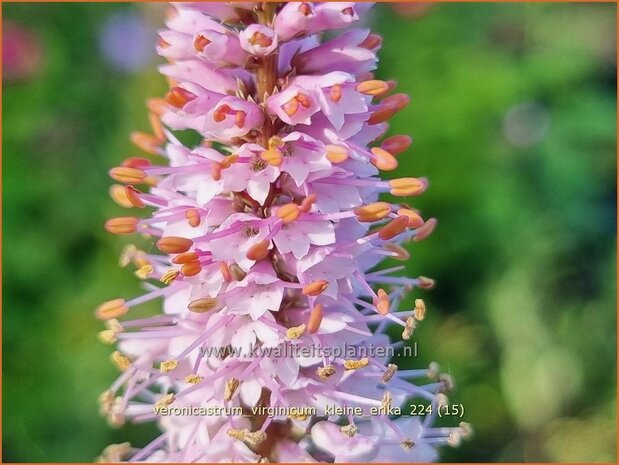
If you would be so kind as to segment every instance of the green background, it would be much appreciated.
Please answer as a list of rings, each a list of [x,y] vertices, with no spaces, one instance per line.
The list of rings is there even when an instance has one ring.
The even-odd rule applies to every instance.
[[[413,246],[407,273],[435,277],[438,287],[424,295],[429,312],[415,334],[420,353],[410,366],[423,366],[433,359],[453,375],[458,386],[451,400],[465,405],[465,420],[473,424],[477,435],[458,449],[443,449],[442,458],[449,461],[616,461],[616,420],[616,156],[616,6],[612,4],[438,4],[414,15],[382,4],[375,8],[370,25],[385,38],[378,77],[398,79],[398,91],[411,94],[412,104],[394,118],[390,134],[411,133],[414,147],[400,157],[399,175],[428,175],[432,187],[413,203],[427,216],[439,217],[439,227],[429,239]],[[130,131],[148,129],[144,99],[164,94],[165,82],[156,72],[156,58],[139,72],[127,73],[111,68],[100,53],[99,31],[110,14],[131,12],[160,28],[164,6],[151,4],[2,4],[4,20],[21,24],[34,34],[44,51],[41,67],[27,79],[3,82],[3,461],[91,461],[110,442],[145,443],[155,432],[148,424],[112,430],[99,415],[96,399],[116,375],[107,359],[112,347],[100,345],[95,335],[101,328],[92,311],[101,301],[140,292],[130,270],[117,267],[118,254],[126,240],[107,234],[101,227],[106,218],[124,214],[109,198],[107,170],[127,156],[140,154],[128,141]]]

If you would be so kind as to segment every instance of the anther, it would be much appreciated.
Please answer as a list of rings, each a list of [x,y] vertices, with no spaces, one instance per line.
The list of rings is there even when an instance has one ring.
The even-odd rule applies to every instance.
[[[139,208],[144,208],[145,204],[144,203],[139,196],[142,192],[131,185],[127,185],[125,188],[125,193],[128,200],[132,206]]]
[[[386,384],[387,383],[394,377],[397,372],[398,368],[398,366],[394,364],[389,364],[386,370],[383,374],[381,378],[381,382]]]
[[[235,124],[238,128],[242,128],[244,127],[247,114],[243,111],[242,110],[238,110],[235,114]]]
[[[107,320],[120,317],[126,314],[129,310],[124,299],[118,298],[105,302],[97,307],[95,314],[98,319],[103,320]]]
[[[267,257],[269,251],[270,241],[265,239],[251,246],[247,252],[246,257],[250,260],[259,261]]]
[[[415,234],[413,238],[415,242],[421,241],[428,237],[434,230],[437,224],[437,220],[434,218],[430,218],[420,227],[415,230]]]
[[[409,450],[415,445],[415,442],[409,439],[408,439],[401,441],[401,445],[404,449]]]
[[[317,280],[305,285],[302,289],[302,294],[306,296],[316,296],[321,294],[327,289],[328,285],[328,281],[324,280]]]
[[[390,171],[394,170],[398,167],[398,163],[395,157],[390,153],[382,148],[377,147],[373,147],[370,151],[376,157],[371,160],[372,165],[383,171]]]
[[[194,208],[191,208],[185,211],[185,217],[187,220],[188,224],[192,227],[197,227],[200,225],[201,221],[200,215],[198,210]]]
[[[184,264],[198,259],[199,257],[197,253],[193,252],[185,252],[187,253],[183,253],[176,256],[172,259],[172,263],[177,264]]]
[[[391,205],[386,202],[375,202],[359,207],[355,208],[353,212],[357,217],[358,221],[363,222],[374,222],[386,217],[391,213]]]
[[[121,167],[144,169],[153,165],[150,160],[146,158],[140,157],[129,157],[121,162]]]
[[[230,378],[230,379],[226,381],[224,388],[224,401],[229,401],[231,400],[240,384],[240,381],[236,378]]]
[[[176,108],[182,108],[197,97],[193,94],[187,90],[180,87],[172,87],[165,96],[164,99],[168,105],[170,105]]]
[[[411,315],[405,322],[405,327],[402,334],[402,339],[406,340],[410,339],[414,331],[416,324],[416,320]]]
[[[365,357],[358,360],[354,360],[350,359],[344,361],[344,369],[348,371],[353,370],[355,370],[363,368],[369,365],[369,358]]]
[[[156,245],[158,249],[165,253],[172,254],[178,254],[186,252],[190,249],[193,244],[192,240],[186,238],[173,236],[167,236],[163,237],[157,241]]]
[[[269,47],[272,43],[272,38],[261,32],[257,31],[248,39],[248,42],[252,45],[258,45],[264,47]]]
[[[290,340],[292,340],[300,338],[304,333],[306,329],[306,326],[307,325],[303,324],[298,326],[292,327],[287,329],[286,333],[286,337]]]
[[[171,404],[175,401],[175,397],[173,393],[170,393],[163,396],[158,400],[155,403],[155,407],[158,408],[162,408],[167,406]]]
[[[383,289],[378,289],[377,296],[374,300],[374,304],[377,309],[379,314],[384,315],[388,315],[390,308],[390,303],[388,295]]]
[[[204,380],[204,377],[193,374],[189,375],[187,375],[184,379],[185,382],[189,384],[198,384]]]
[[[336,84],[331,87],[331,88],[329,96],[329,99],[335,103],[339,102],[341,99],[342,95],[341,84]]]
[[[147,178],[147,174],[142,170],[137,168],[127,167],[122,167],[118,167],[112,168],[109,172],[110,177],[115,180],[122,183],[129,184],[138,184],[143,182]]]
[[[219,266],[221,274],[222,274],[224,281],[229,282],[233,281],[233,277],[229,268],[226,262],[220,262]]]
[[[311,209],[313,204],[316,202],[317,198],[316,194],[312,193],[307,196],[307,197],[303,199],[299,207],[299,210],[303,213],[308,213]]]
[[[335,367],[332,365],[328,365],[326,366],[317,368],[316,372],[318,376],[322,379],[327,379],[333,375],[336,371]]]
[[[384,391],[383,396],[381,400],[381,409],[386,410],[390,410],[393,402],[393,397],[390,391]]]
[[[276,216],[281,219],[284,224],[289,224],[293,222],[298,218],[300,214],[300,210],[299,206],[293,203],[288,203],[278,208],[276,212]]]
[[[423,219],[419,213],[409,208],[401,208],[396,211],[399,216],[407,216],[409,221],[408,222],[408,227],[413,228],[417,228],[421,227],[424,223]]]
[[[123,235],[131,234],[137,232],[137,227],[139,223],[139,218],[131,217],[115,217],[117,218],[112,218],[105,222],[104,227],[107,231],[114,234]]]
[[[146,264],[136,270],[134,273],[135,276],[142,280],[146,279],[153,274],[154,270],[153,266],[149,264]]]
[[[120,371],[125,371],[131,368],[132,364],[130,359],[118,351],[114,351],[111,355],[110,358],[113,363]]]
[[[178,365],[178,361],[176,360],[167,360],[160,363],[160,372],[163,373],[168,373],[174,370]]]
[[[392,239],[398,235],[405,230],[408,225],[408,217],[404,216],[399,216],[392,220],[383,227],[382,227],[378,233],[378,237],[382,240],[388,240]]]
[[[350,157],[346,148],[338,145],[329,144],[325,146],[326,154],[326,158],[332,163],[338,164],[344,162]]]
[[[426,308],[425,304],[423,300],[424,299],[415,299],[414,316],[419,322],[425,318]]]
[[[283,157],[280,151],[276,149],[270,149],[260,153],[260,158],[267,163],[272,166],[279,167],[283,162]]]
[[[386,243],[383,247],[394,254],[396,254],[390,257],[400,261],[405,261],[409,259],[410,255],[408,251],[403,247],[397,244],[393,243]]]
[[[107,344],[113,344],[118,341],[117,340],[117,334],[115,331],[108,329],[104,330],[103,330],[98,333],[98,338],[102,343]]]
[[[118,184],[112,184],[109,189],[109,194],[113,201],[119,205],[125,208],[132,208],[134,205],[127,197],[125,186]]]
[[[355,88],[356,91],[365,94],[365,95],[378,96],[382,95],[389,91],[389,85],[385,81],[377,80],[369,80],[357,84]]]
[[[221,169],[226,169],[230,167],[234,163],[238,160],[239,157],[238,154],[233,154],[226,156],[219,164],[221,167]]]
[[[317,332],[319,328],[322,321],[323,315],[323,308],[322,304],[316,304],[311,310],[307,325],[307,329],[310,334],[313,334]]]
[[[194,260],[186,263],[181,267],[181,274],[188,277],[197,275],[202,269],[200,262],[198,260]]]
[[[189,303],[188,308],[191,312],[198,313],[204,313],[214,309],[217,307],[218,303],[217,298],[208,297],[194,300]]]
[[[129,245],[125,246],[121,252],[119,262],[119,266],[124,268],[124,267],[128,266],[138,253],[138,250],[136,246],[132,244],[127,244]]]
[[[354,437],[358,431],[358,428],[353,424],[350,424],[340,427],[340,432],[348,437]]]
[[[373,112],[368,119],[367,123],[370,125],[378,124],[386,121],[393,116],[396,112],[395,106],[385,104],[381,103]]]
[[[157,155],[159,151],[160,146],[164,141],[150,134],[135,131],[130,134],[130,139],[133,144],[138,148],[143,151],[150,154]]]
[[[397,178],[389,181],[389,185],[391,188],[390,193],[395,196],[409,196],[422,194],[427,188],[428,184],[427,180],[424,178]]]
[[[200,34],[198,34],[195,38],[193,43],[195,50],[199,52],[203,52],[204,50],[211,42],[209,39]]]
[[[406,107],[410,102],[410,98],[407,94],[399,93],[386,97],[381,101],[381,105],[385,105],[389,106],[393,108],[395,112],[400,111]]]
[[[434,288],[435,284],[435,280],[432,279],[424,276],[420,276],[417,278],[419,282],[418,286],[422,289],[427,290]]]
[[[381,148],[385,150],[395,156],[396,156],[405,151],[409,148],[412,142],[412,137],[405,135],[395,135],[384,140],[381,145]]]
[[[367,38],[360,44],[359,43],[359,47],[364,48],[370,50],[374,50],[382,45],[383,41],[382,37],[380,35],[376,34],[369,34]]]
[[[160,279],[160,280],[163,284],[168,285],[174,281],[180,274],[180,271],[179,271],[175,269],[169,269],[171,270],[166,271]]]
[[[431,362],[428,367],[428,369],[426,373],[426,375],[429,379],[436,380],[440,374],[440,368],[439,364],[435,362]]]

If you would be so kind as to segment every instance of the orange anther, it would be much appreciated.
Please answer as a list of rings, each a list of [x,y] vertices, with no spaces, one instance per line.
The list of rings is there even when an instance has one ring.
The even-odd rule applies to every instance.
[[[385,150],[395,156],[396,156],[405,151],[409,148],[412,142],[412,137],[405,135],[396,135],[387,139],[381,144],[381,148]]]
[[[126,208],[132,208],[133,204],[129,200],[126,195],[125,186],[118,184],[112,184],[109,189],[109,194],[112,199],[119,205]]]
[[[383,289],[378,289],[377,296],[374,300],[374,304],[377,309],[379,314],[384,315],[388,315],[390,307],[390,303],[388,295]]]
[[[188,223],[191,227],[196,227],[200,225],[201,221],[201,219],[200,214],[198,210],[194,208],[191,208],[185,211],[185,218],[187,219]]]
[[[130,157],[122,161],[121,166],[124,167],[142,169],[148,168],[153,165],[150,160],[146,158],[140,157]]]
[[[200,262],[198,260],[194,260],[184,264],[181,268],[181,273],[185,276],[193,276],[199,273],[202,269]]]
[[[312,12],[311,6],[307,3],[304,2],[299,6],[298,11],[305,16],[307,16],[311,14]]]
[[[126,314],[129,310],[124,299],[118,298],[103,303],[96,308],[95,313],[96,317],[101,320],[107,320],[120,317]]]
[[[299,106],[299,102],[296,98],[292,98],[281,107],[288,116],[293,116],[298,110]]]
[[[407,227],[408,223],[408,216],[399,216],[392,220],[383,227],[378,233],[378,237],[382,240],[389,240],[395,237],[403,231]]]
[[[222,169],[226,169],[230,167],[231,165],[237,161],[239,157],[238,154],[232,154],[227,156],[220,162],[219,163]]]
[[[424,276],[420,276],[417,278],[419,282],[418,287],[425,290],[432,289],[435,285],[435,281],[432,279]]]
[[[386,97],[381,101],[381,105],[387,105],[393,107],[396,111],[400,111],[406,107],[410,102],[410,98],[407,94],[399,93]]]
[[[139,223],[139,218],[131,217],[115,217],[117,218],[112,218],[105,222],[104,226],[107,231],[114,234],[123,235],[131,234],[136,232],[138,223]]]
[[[355,90],[366,95],[379,96],[384,94],[389,91],[389,85],[385,81],[379,80],[366,80],[368,81],[361,82],[356,85]]]
[[[189,239],[181,237],[171,236],[163,237],[157,241],[156,245],[158,249],[165,253],[172,254],[178,254],[186,252],[193,246],[193,241]]]
[[[155,155],[159,153],[159,148],[163,141],[160,140],[154,136],[146,133],[136,131],[131,133],[130,138],[131,142],[142,151]]]
[[[234,279],[229,268],[226,262],[220,262],[219,267],[223,277],[226,282],[230,282]]]
[[[270,242],[269,240],[263,240],[250,247],[246,255],[247,258],[251,260],[258,261],[264,259],[268,255]]]
[[[194,43],[193,43],[195,50],[199,52],[203,52],[204,50],[211,42],[209,39],[200,34],[198,34],[194,40]]]
[[[311,106],[311,102],[309,98],[305,94],[301,93],[298,93],[296,97],[296,98],[301,105],[305,108],[309,108]]]
[[[310,314],[307,325],[307,330],[311,335],[317,332],[320,326],[323,316],[323,308],[322,304],[316,304],[311,311]]]
[[[141,183],[146,179],[147,175],[143,170],[137,168],[123,167],[114,167],[109,172],[110,177],[116,181],[128,184]]]
[[[247,116],[246,112],[240,110],[235,112],[235,125],[239,128],[243,128],[245,124],[246,116]]]
[[[336,84],[331,87],[331,88],[329,96],[330,100],[336,103],[340,101],[342,96],[341,84]]]
[[[183,88],[179,87],[172,87],[166,94],[164,98],[165,102],[172,106],[176,108],[182,108],[190,101],[196,98],[196,95]]]
[[[371,148],[371,153],[376,157],[371,160],[371,163],[379,169],[383,171],[391,171],[397,168],[398,164],[397,160],[392,154],[382,148],[376,147]]]
[[[325,146],[326,154],[326,158],[332,163],[338,164],[343,162],[347,160],[349,156],[346,147],[330,144]]]
[[[288,203],[278,208],[276,212],[276,216],[281,219],[284,224],[290,224],[298,218],[300,214],[300,210],[299,206],[293,203]]]
[[[144,202],[140,198],[141,191],[130,185],[126,185],[125,188],[125,194],[128,200],[132,206],[139,208],[144,208],[145,206]]]
[[[391,212],[391,205],[386,202],[375,202],[359,207],[355,208],[353,212],[357,215],[357,219],[361,222],[372,222],[377,221],[388,216]]]
[[[167,103],[165,99],[159,98],[152,98],[147,100],[147,107],[151,112],[156,114],[160,116],[167,111]]]
[[[406,249],[399,245],[394,243],[386,243],[383,247],[396,255],[391,258],[402,261],[406,261],[410,258],[410,254]]]
[[[260,153],[260,158],[270,165],[273,166],[280,166],[283,162],[283,157],[281,153],[277,150],[267,150]]]
[[[415,230],[415,234],[412,241],[421,241],[428,237],[432,233],[435,228],[437,224],[437,220],[434,218],[430,218],[420,227]]]
[[[390,193],[395,196],[409,196],[422,194],[427,189],[428,183],[425,178],[397,178],[389,181],[389,185],[391,188]]]
[[[415,211],[408,208],[402,208],[397,210],[397,214],[400,216],[407,216],[409,219],[408,223],[408,227],[414,228],[418,228],[422,226],[424,222],[423,218]]]
[[[312,193],[307,196],[301,203],[299,207],[299,209],[302,213],[306,213],[310,211],[313,204],[316,202],[317,198],[316,194]]]
[[[376,34],[369,34],[367,38],[360,44],[359,43],[359,47],[364,48],[370,50],[374,50],[380,46],[382,45],[383,41],[382,37],[380,35]]]
[[[177,264],[185,264],[189,262],[197,260],[199,257],[197,253],[193,252],[185,252],[187,253],[183,253],[176,256],[172,259],[172,263]]]
[[[315,296],[319,295],[327,289],[328,285],[328,281],[324,280],[318,280],[306,285],[302,289],[302,294],[308,296]]]
[[[396,112],[396,110],[393,106],[381,104],[370,116],[367,122],[369,125],[373,125],[381,123],[387,120],[393,116]]]

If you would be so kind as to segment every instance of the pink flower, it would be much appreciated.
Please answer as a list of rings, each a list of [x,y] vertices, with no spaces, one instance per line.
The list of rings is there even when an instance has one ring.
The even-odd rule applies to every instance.
[[[402,370],[390,362],[395,347],[403,347],[425,315],[425,303],[416,295],[414,308],[399,308],[406,294],[433,287],[431,278],[397,275],[401,267],[377,268],[384,258],[408,259],[407,242],[425,240],[436,226],[436,219],[424,220],[415,209],[381,200],[381,193],[407,198],[422,194],[429,184],[425,178],[408,176],[383,180],[379,174],[397,168],[397,156],[411,145],[408,136],[394,136],[378,144],[387,129],[386,121],[409,102],[402,94],[387,96],[394,85],[372,78],[381,39],[365,30],[350,30],[323,42],[320,32],[341,29],[358,21],[370,5],[343,2],[245,3],[176,3],[156,50],[169,61],[160,71],[173,82],[165,98],[149,101],[153,134],[137,133],[131,137],[140,148],[167,161],[156,165],[149,158],[131,157],[109,172],[116,182],[110,193],[121,206],[150,212],[139,216],[125,215],[110,219],[104,227],[114,234],[142,234],[145,251],[132,244],[122,252],[121,266],[133,264],[146,292],[132,299],[114,299],[99,305],[95,314],[107,325],[100,335],[102,342],[119,345],[110,357],[121,373],[99,400],[110,423],[156,421],[163,433],[141,449],[116,444],[105,449],[102,460],[184,462],[428,461],[436,459],[436,447],[456,443],[471,432],[466,423],[454,428],[432,428],[433,420],[446,403],[452,380],[433,363],[429,368]],[[421,421],[402,415],[413,398],[427,403],[433,411]],[[133,316],[134,308],[161,299],[163,311],[150,317]],[[203,137],[196,146],[186,147],[174,131],[192,129]],[[396,326],[404,341],[392,343],[385,330]]]

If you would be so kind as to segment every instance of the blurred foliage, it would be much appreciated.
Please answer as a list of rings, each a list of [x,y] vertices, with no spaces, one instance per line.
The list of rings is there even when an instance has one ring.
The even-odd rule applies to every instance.
[[[434,359],[454,376],[458,386],[451,400],[463,404],[477,436],[460,448],[443,451],[445,461],[615,461],[616,439],[616,157],[615,4],[435,4],[426,9],[378,5],[370,25],[385,37],[379,77],[399,80],[398,91],[410,93],[413,104],[394,118],[390,134],[413,133],[415,142],[395,175],[428,175],[432,189],[412,203],[426,215],[439,217],[439,226],[430,239],[414,246],[406,273],[436,277],[438,287],[423,295],[430,312],[415,334],[421,356],[407,363],[415,367]],[[98,38],[104,21],[113,14],[135,12],[158,28],[163,14],[160,4],[3,4],[3,18],[29,28],[43,47],[43,63],[33,76],[19,82],[3,82],[3,268],[3,364],[4,462],[91,461],[106,444],[128,440],[143,445],[153,433],[153,427],[139,424],[113,431],[99,415],[96,398],[116,375],[107,360],[111,349],[95,339],[100,326],[91,311],[102,300],[139,293],[137,281],[128,270],[115,266],[124,240],[103,232],[103,220],[123,213],[109,198],[106,171],[128,155],[140,154],[126,139],[130,131],[148,127],[144,99],[164,93],[164,80],[156,73],[155,60],[142,71],[121,73],[103,60]]]

